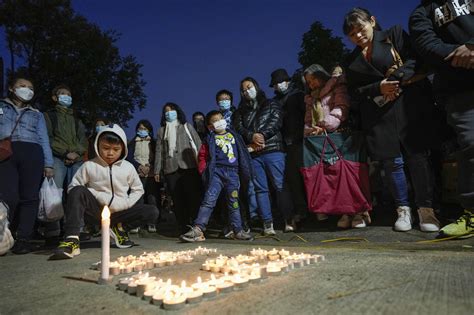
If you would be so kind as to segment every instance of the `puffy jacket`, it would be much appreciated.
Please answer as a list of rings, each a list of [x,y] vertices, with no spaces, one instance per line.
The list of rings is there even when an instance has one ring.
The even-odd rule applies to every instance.
[[[283,111],[283,122],[282,133],[286,145],[299,144],[303,143],[304,125],[305,113],[306,109],[304,99],[305,94],[291,83],[287,93],[283,94],[276,91],[274,99],[281,103]]]
[[[264,136],[265,142],[265,148],[258,152],[251,152],[253,157],[267,153],[284,150],[281,130],[283,122],[283,114],[281,106],[279,102],[268,98],[263,104],[259,104],[254,108],[249,103],[243,103],[233,115],[233,120],[234,128],[242,137],[247,145],[251,145],[253,136],[256,133],[260,133]]]

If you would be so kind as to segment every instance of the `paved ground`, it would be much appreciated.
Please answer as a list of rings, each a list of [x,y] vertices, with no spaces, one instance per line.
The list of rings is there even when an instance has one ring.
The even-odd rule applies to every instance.
[[[474,307],[474,238],[436,243],[417,243],[424,240],[432,240],[434,236],[414,230],[407,233],[395,233],[387,226],[377,226],[359,231],[338,231],[322,228],[298,234],[308,242],[297,239],[291,240],[293,234],[279,234],[278,239],[257,239],[253,242],[247,243],[218,239],[208,239],[204,246],[218,248],[219,253],[232,255],[245,252],[254,247],[282,247],[290,250],[324,254],[327,258],[325,262],[300,269],[283,276],[269,279],[263,283],[251,286],[244,290],[223,295],[195,306],[187,306],[184,310],[170,313],[203,314],[413,314],[472,314]],[[49,251],[42,251],[24,256],[9,255],[0,258],[0,314],[134,314],[169,313],[139,299],[116,290],[114,286],[101,286],[94,283],[98,276],[98,271],[89,270],[89,266],[100,259],[100,250],[97,238],[82,245],[82,254],[73,260],[63,261],[47,261]],[[123,250],[111,249],[112,257],[128,254],[138,254],[144,251],[191,249],[197,245],[177,243],[175,238],[144,234],[133,237],[141,246]],[[198,270],[203,258],[189,264],[162,268],[153,270],[159,277],[190,281],[200,275],[208,275]],[[346,241],[326,242],[320,241],[343,237],[358,238]]]

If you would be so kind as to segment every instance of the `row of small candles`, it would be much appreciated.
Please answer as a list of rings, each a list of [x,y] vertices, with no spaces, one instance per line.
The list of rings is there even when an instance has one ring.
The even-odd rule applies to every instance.
[[[113,276],[116,275],[142,271],[160,267],[169,266],[193,262],[195,255],[208,255],[215,254],[218,250],[203,247],[199,247],[193,250],[173,252],[171,251],[157,252],[145,252],[141,255],[137,257],[132,255],[118,257],[117,259],[109,264],[109,274]],[[99,268],[100,262],[93,266],[93,268]]]
[[[221,255],[214,260],[206,261],[207,263],[203,264],[203,269],[207,270],[207,265],[216,264],[223,266],[233,266],[228,270],[219,268],[219,272],[223,272],[223,275],[216,276],[213,272],[208,280],[204,281],[199,276],[196,282],[188,286],[184,280],[180,285],[173,284],[170,278],[166,282],[161,279],[157,279],[141,272],[133,276],[120,279],[118,285],[119,289],[141,298],[156,305],[161,306],[165,309],[171,310],[183,307],[186,303],[191,304],[199,303],[205,298],[211,298],[220,293],[225,293],[245,288],[251,283],[259,283],[270,276],[278,276],[291,270],[315,263],[324,260],[324,256],[319,255],[299,254],[290,255],[290,253],[284,250],[276,251],[267,251],[259,249],[258,251],[263,255],[252,255],[252,251],[250,256],[241,255],[234,257],[227,257]],[[266,264],[261,264],[248,257],[256,257],[260,260],[267,259]],[[272,257],[273,260],[269,260],[269,255],[279,255],[279,257]]]

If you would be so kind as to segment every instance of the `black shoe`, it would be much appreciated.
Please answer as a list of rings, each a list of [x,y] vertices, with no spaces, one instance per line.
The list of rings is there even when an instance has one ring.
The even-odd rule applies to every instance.
[[[80,241],[87,241],[91,239],[91,234],[88,232],[81,232],[79,237],[80,239]]]
[[[14,245],[11,250],[12,253],[19,255],[27,254],[34,251],[35,248],[34,247],[28,240],[22,239],[17,239],[14,244]]]
[[[80,254],[80,248],[79,244],[80,244],[79,240],[75,238],[67,238],[59,244],[59,245],[56,249],[53,254],[50,258],[50,260],[70,259]]]
[[[58,236],[51,236],[53,237],[49,237],[45,238],[44,247],[46,248],[50,248],[50,249],[58,247],[62,239]]]
[[[205,241],[205,237],[203,232],[199,227],[195,226],[190,226],[190,230],[186,233],[180,236],[180,240],[184,242],[198,242]]]
[[[110,237],[114,240],[115,244],[118,248],[129,248],[135,245],[136,244],[132,241],[131,241],[128,234],[125,230],[121,229],[116,226],[115,226],[110,229]]]

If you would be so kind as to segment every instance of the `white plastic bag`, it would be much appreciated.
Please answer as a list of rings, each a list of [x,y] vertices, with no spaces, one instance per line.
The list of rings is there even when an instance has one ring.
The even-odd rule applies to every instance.
[[[40,192],[40,203],[39,207],[38,218],[40,221],[51,222],[56,221],[60,219],[64,216],[64,211],[62,201],[62,188],[58,188],[52,178],[45,178],[41,187]]]
[[[10,248],[12,248],[14,244],[14,240],[8,227],[8,208],[6,204],[2,201],[0,199],[0,255],[4,255],[8,252]]]

